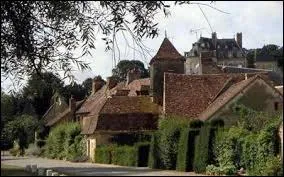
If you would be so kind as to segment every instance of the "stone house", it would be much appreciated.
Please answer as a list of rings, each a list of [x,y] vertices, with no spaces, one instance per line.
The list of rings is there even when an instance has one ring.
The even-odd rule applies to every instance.
[[[259,69],[265,69],[274,71],[278,71],[279,69],[278,65],[277,64],[277,60],[274,56],[270,55],[258,55],[257,57],[256,55],[255,62],[255,67]]]
[[[184,55],[186,59],[185,67],[186,69],[186,74],[194,74],[198,73],[201,74],[197,71],[197,69],[200,65],[199,61],[203,52],[207,52],[212,53],[212,55],[214,59],[213,60],[217,65],[236,66],[240,67],[244,67],[246,66],[246,62],[244,54],[246,50],[242,48],[242,33],[237,33],[236,38],[236,39],[232,38],[226,39],[218,39],[217,36],[216,32],[213,32],[211,38],[202,37],[196,42],[192,44],[192,48],[189,52],[185,52]]]

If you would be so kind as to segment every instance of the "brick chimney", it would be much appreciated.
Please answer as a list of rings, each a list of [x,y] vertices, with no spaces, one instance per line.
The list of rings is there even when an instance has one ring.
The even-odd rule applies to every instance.
[[[242,47],[242,33],[237,33],[236,40],[236,41],[241,49]]]
[[[135,68],[128,71],[127,76],[127,80],[126,85],[130,84],[133,80],[140,79],[141,75],[141,74],[140,70],[136,67]]]
[[[215,50],[217,47],[217,36],[216,32],[213,32],[212,35],[212,42]]]
[[[105,83],[105,81],[100,77],[102,76],[98,76],[93,79],[92,88],[92,94],[94,94],[99,90],[100,90]]]
[[[73,95],[71,95],[71,98],[69,100],[69,107],[70,111],[74,113],[76,108],[76,101],[73,97]]]
[[[107,88],[110,89],[114,88],[117,84],[118,82],[117,78],[113,76],[109,77],[107,77]]]

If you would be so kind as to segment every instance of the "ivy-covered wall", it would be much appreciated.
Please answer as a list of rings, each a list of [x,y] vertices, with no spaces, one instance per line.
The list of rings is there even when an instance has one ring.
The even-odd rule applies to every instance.
[[[262,80],[258,78],[255,82],[255,83],[245,89],[231,100],[226,105],[213,115],[209,121],[216,119],[222,119],[224,122],[226,126],[230,126],[236,123],[238,119],[238,116],[233,113],[233,106],[236,104],[241,104],[247,107],[257,111],[260,111],[272,113],[281,113],[283,110],[283,96],[279,93],[273,89]],[[275,110],[275,105],[276,101],[277,103],[278,110]]]

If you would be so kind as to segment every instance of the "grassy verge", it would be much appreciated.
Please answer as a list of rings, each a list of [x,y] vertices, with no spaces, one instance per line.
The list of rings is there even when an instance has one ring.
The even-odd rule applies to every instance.
[[[25,171],[23,167],[14,166],[1,164],[1,176],[33,176],[32,174]]]

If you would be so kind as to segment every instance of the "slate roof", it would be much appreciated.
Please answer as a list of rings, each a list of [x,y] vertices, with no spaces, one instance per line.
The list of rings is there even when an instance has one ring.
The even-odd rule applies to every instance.
[[[164,39],[156,55],[151,59],[150,63],[151,65],[154,61],[165,60],[178,60],[185,61],[185,57],[180,54],[169,40],[168,38],[164,38]]]

